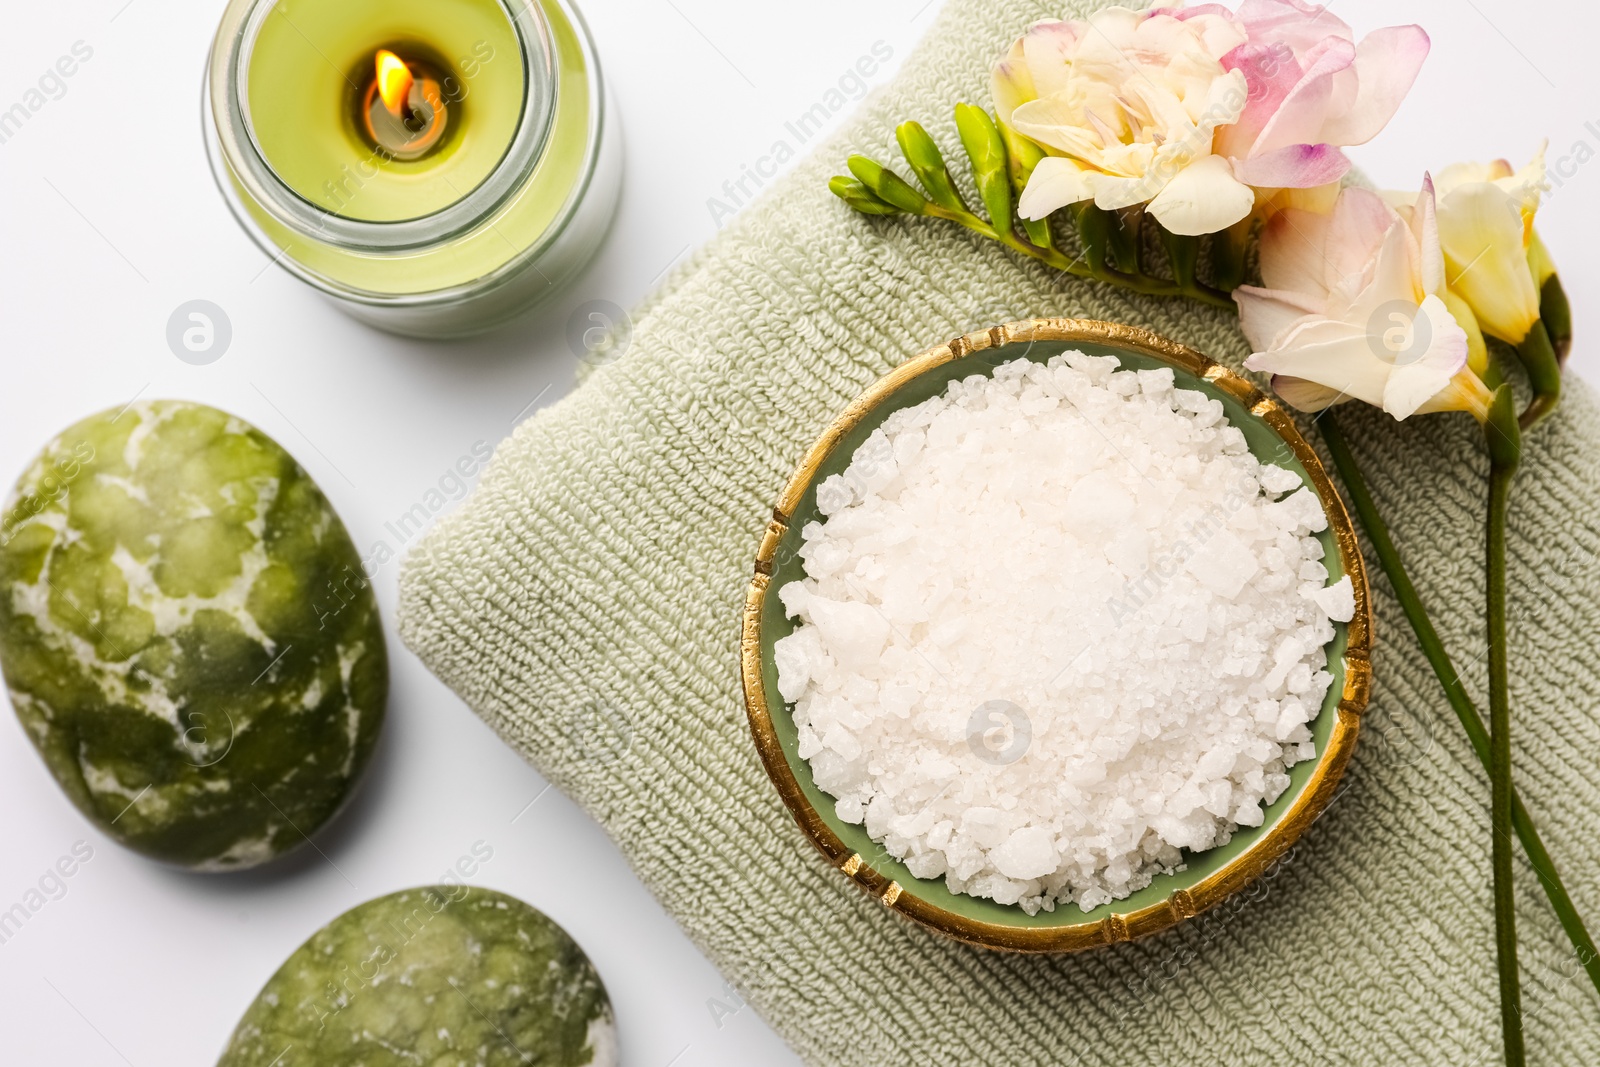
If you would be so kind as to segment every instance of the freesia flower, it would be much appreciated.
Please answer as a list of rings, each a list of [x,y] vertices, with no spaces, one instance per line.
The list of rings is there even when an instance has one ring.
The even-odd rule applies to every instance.
[[[1341,147],[1365,143],[1384,128],[1413,83],[1430,46],[1428,36],[1417,26],[1381,28],[1357,44],[1347,23],[1302,0],[1244,0],[1236,16],[1217,4],[1166,7],[1140,12],[1118,7],[1102,9],[1085,20],[1036,23],[997,65],[991,80],[1000,125],[1030,138],[1051,153],[1034,171],[1018,205],[1024,218],[1041,219],[1060,207],[1088,200],[1108,211],[1148,202],[1152,215],[1171,232],[1190,236],[1218,232],[1248,217],[1258,198],[1274,205],[1278,190],[1328,187],[1351,169]]]
[[[1219,231],[1250,214],[1255,196],[1211,150],[1216,129],[1238,120],[1247,103],[1246,76],[1224,68],[1221,59],[1246,41],[1241,25],[1221,9],[1184,12],[1184,16],[1111,7],[1098,10],[1086,20],[1038,22],[1016,43],[993,71],[992,88],[999,123],[1035,141],[1050,154],[1036,166],[1019,200],[1019,213],[1027,219],[1042,219],[1063,206],[1089,200],[1107,211],[1148,203],[1150,213],[1173,234],[1198,235]]]
[[[1265,228],[1261,243],[1261,267],[1265,288],[1243,286],[1235,293],[1243,330],[1255,350],[1245,367],[1271,374],[1276,392],[1300,410],[1315,411],[1352,398],[1374,404],[1401,420],[1417,412],[1465,410],[1486,418],[1491,395],[1469,364],[1469,332],[1451,311],[1452,303],[1469,315],[1446,289],[1433,186],[1430,179],[1406,218],[1373,192],[1345,189],[1328,216],[1292,209],[1279,212]]]
[[[1545,185],[1545,162],[1543,150],[1519,172],[1504,160],[1489,164],[1457,164],[1442,171],[1437,178],[1439,235],[1449,274],[1449,286],[1470,305],[1486,332],[1511,344],[1520,344],[1540,317],[1540,290],[1550,271],[1548,255],[1536,241],[1533,225]]]
[[[1237,180],[1260,189],[1307,189],[1341,180],[1352,166],[1340,147],[1365,144],[1384,129],[1411,88],[1430,49],[1430,39],[1419,25],[1378,28],[1356,44],[1351,27],[1321,6],[1298,0],[1244,0],[1236,14],[1249,39],[1222,58],[1222,65],[1247,77],[1249,102],[1236,123],[1219,129],[1213,151],[1229,160]],[[1204,18],[1216,5],[1176,10],[1178,18]]]

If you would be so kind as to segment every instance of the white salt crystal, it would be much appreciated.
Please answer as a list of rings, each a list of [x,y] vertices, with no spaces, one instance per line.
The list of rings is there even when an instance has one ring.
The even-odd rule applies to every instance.
[[[1257,462],[1216,401],[1200,391],[1176,389],[1171,370],[1124,372],[1116,359],[1068,352],[1043,364],[1021,359],[951,384],[944,395],[892,414],[816,496],[824,519],[802,529],[804,577],[778,592],[798,628],[775,647],[780,693],[793,703],[801,754],[843,821],[860,825],[918,877],[944,877],[949,888],[1036,911],[1070,901],[1086,908],[1125,897],[1183,863],[1183,849],[1207,850],[1254,824],[1289,785],[1286,768],[1316,755],[1309,729],[1331,686],[1324,647],[1355,608],[1348,579],[1324,588],[1321,503],[1292,470]]]
[[[1295,518],[1297,528],[1315,533],[1327,529],[1327,518],[1319,499],[1309,487],[1303,487],[1283,499],[1280,504]]]
[[[1273,494],[1283,493],[1303,486],[1303,482],[1299,474],[1280,466],[1265,463],[1261,468],[1260,481],[1263,489]]]
[[[1348,575],[1335,583],[1314,592],[1311,597],[1332,621],[1344,623],[1350,621],[1354,618],[1355,605],[1352,582]]]
[[[1246,544],[1227,530],[1220,530],[1207,540],[1201,550],[1190,558],[1186,567],[1205,587],[1217,595],[1231,600],[1237,597],[1244,587],[1259,571],[1259,564],[1254,554]]]
[[[1108,384],[1109,391],[1118,396],[1131,396],[1141,391],[1138,378],[1135,373],[1126,371],[1119,371],[1112,374]]]
[[[1298,577],[1304,581],[1310,581],[1321,584],[1325,582],[1328,576],[1326,568],[1320,561],[1308,560],[1302,563],[1298,571]]]
[[[1102,543],[1114,534],[1132,518],[1136,501],[1121,482],[1108,472],[1095,472],[1079,480],[1068,493],[1066,504],[1067,529],[1085,543],[1092,544]]]
[[[856,670],[873,665],[881,653],[890,633],[889,624],[878,609],[860,602],[836,602],[817,595],[806,599],[804,615],[817,628],[826,649],[840,666],[847,670]]]
[[[853,499],[854,493],[841,475],[832,475],[817,486],[817,503],[819,511],[825,516],[829,516],[849,505]]]
[[[1175,378],[1173,370],[1169,368],[1161,368],[1153,370],[1140,370],[1136,372],[1141,389],[1146,396],[1158,396],[1171,391],[1174,387]]]
[[[990,856],[998,871],[1010,878],[1024,880],[1040,878],[1055,871],[1060,861],[1049,832],[1036,825],[1015,830]]]

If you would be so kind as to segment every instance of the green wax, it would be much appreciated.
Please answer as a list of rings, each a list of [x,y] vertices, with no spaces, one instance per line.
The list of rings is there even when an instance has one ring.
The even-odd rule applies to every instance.
[[[263,18],[249,58],[247,100],[251,130],[263,157],[280,179],[300,196],[326,211],[359,221],[390,222],[422,217],[450,206],[478,187],[506,154],[520,122],[527,88],[516,32],[498,0],[282,0]],[[359,116],[359,104],[374,75],[375,54],[381,48],[438,66],[451,124],[440,147],[426,157],[411,162],[388,158],[366,139]]]
[[[485,223],[450,243],[404,255],[358,252],[310,240],[275,220],[232,179],[240,200],[262,232],[295,263],[337,284],[372,293],[392,295],[433,292],[471,282],[491,273],[540,241],[574,192],[583,172],[590,143],[592,110],[599,106],[591,91],[589,63],[577,30],[558,2],[537,0],[549,28],[556,82],[555,107],[544,149],[528,182]],[[476,84],[466,103],[477,101],[486,91]],[[507,45],[506,66],[520,61]]]

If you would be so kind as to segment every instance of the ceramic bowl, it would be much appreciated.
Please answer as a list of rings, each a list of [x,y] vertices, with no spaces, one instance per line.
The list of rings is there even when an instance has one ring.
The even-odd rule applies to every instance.
[[[1148,936],[1215,907],[1250,884],[1282,856],[1331,801],[1354,748],[1370,687],[1371,620],[1366,577],[1351,521],[1320,462],[1285,409],[1246,380],[1198,353],[1140,329],[1088,320],[1040,319],[1002,325],[935,346],[897,367],[844,409],[806,453],[777,503],[761,541],[743,615],[741,657],[747,713],[761,760],[784,802],[807,836],[842,874],[890,908],[941,933],[975,945],[1014,951],[1073,951]],[[940,395],[951,380],[985,372],[1020,356],[1043,362],[1069,348],[1120,357],[1128,369],[1173,368],[1178,387],[1199,390],[1222,402],[1228,421],[1243,432],[1254,455],[1294,470],[1320,496],[1330,524],[1322,536],[1331,580],[1351,576],[1356,608],[1352,622],[1338,625],[1327,651],[1333,685],[1311,728],[1318,755],[1291,768],[1288,790],[1266,809],[1262,826],[1238,829],[1226,845],[1186,855],[1184,869],[1156,877],[1150,885],[1126,898],[1089,909],[1066,903],[1030,916],[1021,907],[949,892],[943,879],[919,879],[869,837],[864,827],[836,817],[833,798],[817,788],[808,763],[799,757],[792,708],[779,696],[772,646],[793,630],[775,590],[804,575],[798,554],[803,526],[819,518],[814,487],[846,468],[855,450],[891,412]]]

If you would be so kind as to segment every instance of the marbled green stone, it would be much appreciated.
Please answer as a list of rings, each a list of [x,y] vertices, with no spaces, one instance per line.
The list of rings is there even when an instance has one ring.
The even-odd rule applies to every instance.
[[[335,919],[296,950],[265,985],[240,1022],[217,1067],[527,1067],[616,1067],[618,1046],[611,1007],[602,982],[582,950],[558,925],[522,901],[496,892],[457,884],[403,891],[362,904]]]
[[[21,478],[0,519],[0,662],[14,709],[56,779],[82,813],[126,846],[165,862],[205,870],[237,869],[263,862],[300,843],[338,812],[369,758],[383,719],[388,684],[386,650],[375,598],[345,527],[309,475],[274,441],[242,420],[204,405],[159,400],[92,415],[50,443]]]

